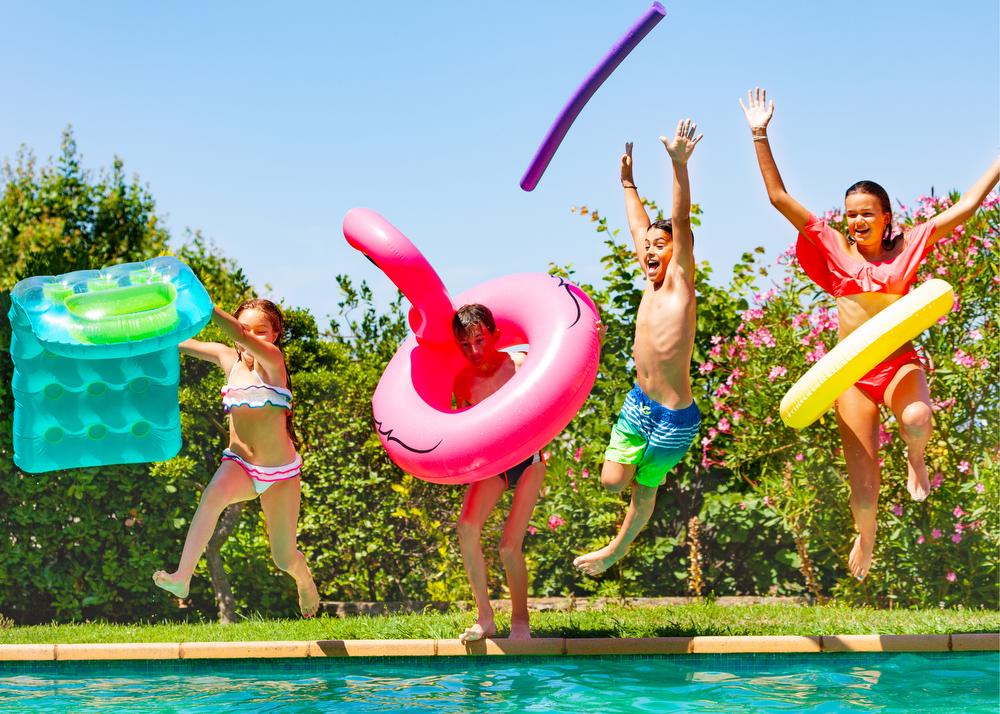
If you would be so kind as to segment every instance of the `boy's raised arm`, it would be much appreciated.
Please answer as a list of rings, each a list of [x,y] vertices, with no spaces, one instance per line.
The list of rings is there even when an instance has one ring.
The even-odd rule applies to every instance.
[[[620,173],[624,194],[627,220],[634,244],[636,256],[640,259],[641,253],[644,248],[644,239],[650,224],[650,220],[643,206],[633,177],[632,162],[632,154],[633,142],[627,142],[625,146],[625,152],[622,156]]]
[[[685,276],[692,277],[694,269],[693,246],[690,219],[691,202],[687,163],[696,145],[703,138],[702,134],[696,135],[697,126],[689,119],[679,121],[675,136],[671,140],[664,136],[660,137],[672,161],[673,175],[673,192],[671,221],[673,242],[673,257],[670,264],[684,271]]]

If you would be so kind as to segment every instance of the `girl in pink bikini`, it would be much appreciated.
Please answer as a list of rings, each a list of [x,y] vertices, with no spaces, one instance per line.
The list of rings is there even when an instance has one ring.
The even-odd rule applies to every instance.
[[[848,188],[845,199],[846,236],[815,216],[787,193],[773,158],[766,130],[774,111],[773,101],[768,104],[765,91],[758,88],[748,92],[748,106],[740,102],[750,126],[758,161],[771,204],[799,231],[796,252],[799,263],[812,280],[837,299],[840,340],[908,291],[915,280],[918,266],[936,242],[970,218],[1000,177],[999,158],[951,208],[900,235],[893,235],[890,199],[883,188],[872,181],[861,181]],[[849,557],[849,570],[861,580],[870,568],[875,541],[877,504],[880,486],[879,443],[880,405],[891,408],[907,448],[908,490],[914,500],[925,500],[930,489],[923,453],[932,429],[932,412],[924,368],[912,344],[907,342],[838,398],[836,409],[851,489],[851,509],[859,532]]]
[[[296,547],[297,527],[301,493],[299,476],[302,463],[292,439],[291,417],[292,397],[289,379],[279,344],[284,330],[282,313],[273,302],[262,299],[252,299],[241,304],[233,316],[215,307],[211,320],[236,344],[235,348],[218,343],[187,340],[178,345],[182,353],[217,364],[229,377],[222,391],[222,404],[229,417],[230,443],[223,453],[220,466],[204,491],[188,532],[178,568],[172,573],[158,571],[152,576],[156,585],[180,598],[187,597],[193,571],[212,535],[221,514],[231,504],[260,497],[275,564],[294,578],[297,584],[300,610],[303,616],[312,617],[319,607],[319,595],[304,556]]]

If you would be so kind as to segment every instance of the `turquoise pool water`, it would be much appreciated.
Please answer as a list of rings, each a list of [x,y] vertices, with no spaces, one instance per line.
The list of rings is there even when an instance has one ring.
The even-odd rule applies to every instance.
[[[569,712],[800,712],[997,712],[1000,707],[1000,656],[996,653],[938,654],[692,655],[646,657],[440,658],[130,662],[0,663],[0,711],[5,712],[274,712]]]

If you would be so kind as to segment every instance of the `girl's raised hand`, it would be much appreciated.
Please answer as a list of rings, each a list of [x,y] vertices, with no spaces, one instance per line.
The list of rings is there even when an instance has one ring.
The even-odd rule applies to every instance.
[[[751,130],[764,130],[772,117],[774,110],[774,105],[773,100],[768,104],[765,91],[759,87],[748,91],[748,105],[744,105],[741,99],[739,100]]]
[[[672,140],[664,136],[659,137],[674,162],[683,164],[687,162],[698,142],[703,138],[703,134],[695,135],[698,126],[689,119],[679,121],[676,133]]]

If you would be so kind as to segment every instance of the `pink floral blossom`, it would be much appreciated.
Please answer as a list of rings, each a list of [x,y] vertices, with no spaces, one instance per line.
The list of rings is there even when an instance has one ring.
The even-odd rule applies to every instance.
[[[984,493],[985,489],[985,488],[984,484],[980,483],[976,483],[975,487],[974,488],[977,493],[980,494]]]
[[[979,329],[973,329],[968,332],[969,339],[975,342],[980,340],[984,337]]]
[[[547,525],[550,529],[554,531],[565,524],[565,520],[558,515],[554,514],[549,517]]]
[[[932,539],[937,539],[941,537],[942,536],[942,532],[939,528],[936,528],[932,529],[931,534]]]
[[[779,365],[772,368],[769,373],[768,378],[770,382],[774,382],[778,378],[787,375],[787,368]]]
[[[925,542],[925,538],[922,534],[920,535],[919,535],[916,541],[918,545],[923,543]]]
[[[794,458],[796,462],[802,462],[804,459],[804,454],[801,452],[799,452],[795,454]]]
[[[702,363],[699,367],[699,372],[702,374],[706,374],[714,370],[714,364],[710,361]]]
[[[959,504],[954,509],[952,513],[955,518],[962,518],[966,514]]]
[[[974,367],[976,364],[976,359],[959,348],[955,352],[953,358],[955,362],[961,366],[968,368]]]
[[[582,447],[578,447],[575,451],[573,457],[576,462],[580,462],[582,457],[583,450]]]
[[[731,427],[729,420],[725,417],[722,417],[718,423],[718,430],[721,432],[729,432]]]
[[[962,542],[962,535],[958,533],[956,533],[951,536],[952,543],[958,544]]]
[[[880,422],[879,427],[879,432],[878,437],[879,447],[883,447],[891,443],[892,439],[891,433]]]
[[[591,473],[588,468],[583,468],[581,471],[581,477],[586,479],[590,477]]]
[[[806,354],[805,360],[810,363],[819,361],[826,353],[826,347],[821,343],[815,346],[814,350]]]
[[[764,505],[768,506],[772,505],[772,501],[768,495],[764,495],[763,501]]]
[[[572,478],[574,477],[575,473],[574,469],[571,467],[567,467],[566,473],[567,477]]]
[[[950,582],[954,582],[957,580],[957,576],[955,572],[953,571],[949,571],[946,576],[946,579]]]
[[[903,508],[901,504],[896,504],[891,508],[891,512],[898,517],[901,517],[903,514]]]
[[[739,505],[740,510],[747,510],[748,506],[749,505],[745,502],[741,502],[737,505]]]
[[[958,464],[957,470],[961,473],[965,474],[970,472],[971,468],[971,464],[968,461],[964,460]]]
[[[942,485],[943,481],[943,475],[940,471],[934,474],[931,480],[930,485],[932,489],[937,489]]]
[[[537,528],[531,525],[529,525],[527,529],[527,531],[530,535],[534,536],[537,532]]]

